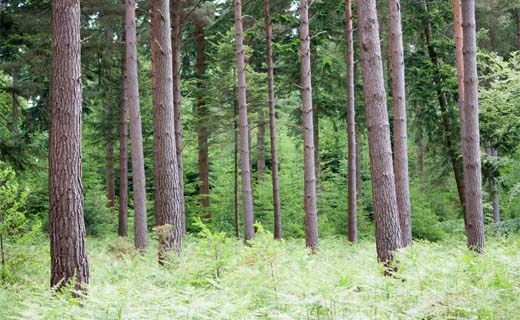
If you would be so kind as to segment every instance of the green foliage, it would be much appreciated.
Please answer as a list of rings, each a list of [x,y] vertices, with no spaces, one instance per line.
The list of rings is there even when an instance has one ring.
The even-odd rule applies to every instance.
[[[0,285],[0,318],[29,319],[170,319],[174,318],[219,319],[279,318],[284,319],[373,319],[514,319],[520,316],[518,308],[520,292],[518,281],[520,274],[519,237],[514,235],[501,238],[488,237],[486,254],[481,256],[466,252],[465,240],[450,239],[435,243],[416,241],[413,246],[399,252],[400,270],[395,277],[383,277],[375,255],[374,242],[362,240],[357,246],[349,246],[344,238],[322,238],[318,254],[310,254],[302,240],[274,241],[270,233],[258,226],[259,233],[250,246],[244,246],[241,240],[229,240],[220,246],[222,261],[222,271],[217,281],[212,266],[215,261],[211,247],[207,247],[208,231],[203,232],[204,238],[187,238],[182,255],[168,267],[158,267],[155,249],[136,255],[109,248],[132,247],[128,240],[88,238],[89,261],[94,274],[86,296],[79,305],[67,292],[53,296],[48,289],[48,249],[43,236],[25,244],[11,247],[14,253],[28,252],[25,263],[17,268],[18,282]]]

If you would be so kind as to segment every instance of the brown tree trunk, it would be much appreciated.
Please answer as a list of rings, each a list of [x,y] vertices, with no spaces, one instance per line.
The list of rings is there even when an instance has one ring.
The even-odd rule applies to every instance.
[[[258,183],[262,183],[265,171],[265,134],[266,136],[264,109],[260,106],[257,111],[258,115],[257,136],[257,179]]]
[[[386,93],[384,87],[384,78],[375,0],[358,1],[359,28],[363,82],[364,86],[365,108],[368,131],[369,147],[372,181],[377,253],[379,261],[387,264],[393,260],[393,251],[401,247],[401,236],[394,180],[389,124],[386,101]]]
[[[198,80],[197,85],[197,95],[196,100],[197,120],[198,150],[199,187],[200,202],[204,210],[204,217],[209,219],[211,218],[210,203],[209,169],[208,144],[208,133],[207,122],[209,117],[204,97],[204,83],[203,79],[206,71],[205,46],[205,37],[204,26],[200,24],[196,24],[196,72]]]
[[[172,0],[171,16],[172,30],[171,28],[172,58],[173,88],[173,102],[174,116],[173,120],[175,133],[176,152],[178,176],[178,187],[180,199],[181,230],[184,234],[186,230],[184,188],[183,157],[182,158],[183,150],[181,107],[181,42],[182,12],[182,0]]]
[[[354,80],[354,55],[353,34],[352,11],[352,0],[345,0],[346,40],[346,62],[347,70],[346,83],[347,105],[347,120],[348,142],[348,241],[355,244],[357,241],[357,166],[356,162],[357,158],[357,153],[355,113]]]
[[[313,112],[311,75],[309,21],[308,14],[309,0],[300,0],[299,4],[300,22],[300,45],[301,67],[302,104],[303,120],[304,142],[304,199],[305,221],[306,244],[314,253],[318,248],[318,227],[316,197],[316,174],[315,157]]]
[[[432,43],[432,29],[429,20],[425,20],[425,38],[429,56],[433,66],[434,67],[433,78],[434,85],[436,90],[441,113],[443,130],[443,137],[446,147],[454,175],[459,198],[463,212],[465,211],[465,202],[464,181],[461,162],[459,157],[460,153],[451,137],[451,133],[453,132],[453,126],[448,114],[448,103],[445,94],[442,90],[442,78],[440,74],[440,68],[441,68],[435,48]],[[423,9],[428,13],[428,8],[426,0],[422,0]],[[466,215],[464,212],[464,218],[466,219]]]
[[[52,60],[51,83],[51,116],[49,150],[49,221],[51,268],[51,287],[61,288],[72,281],[76,290],[86,290],[86,286],[89,282],[89,270],[87,258],[85,239],[86,235],[83,216],[82,155],[82,96],[81,73],[80,16],[80,0],[57,0],[51,2],[52,10]]]
[[[280,201],[279,178],[279,165],[277,151],[276,117],[276,100],[274,90],[274,75],[272,41],[272,28],[270,16],[270,5],[269,0],[264,0],[264,17],[266,37],[267,56],[268,86],[269,111],[270,133],[271,152],[272,164],[272,181],[273,197],[274,219],[274,238],[279,240],[282,239],[281,204]]]
[[[239,206],[239,176],[238,163],[239,165],[238,156],[239,133],[238,124],[238,102],[236,98],[234,100],[234,201],[235,235],[238,240],[240,237],[240,229]],[[236,95],[236,82],[233,87],[234,93],[234,97],[238,96]]]
[[[410,196],[409,186],[408,163],[407,130],[406,101],[405,82],[404,58],[401,19],[401,8],[399,0],[389,0],[390,11],[389,21],[390,37],[390,60],[392,75],[393,128],[394,148],[394,168],[396,195],[399,213],[399,217],[401,232],[401,240],[404,248],[412,243]]]
[[[356,187],[357,199],[359,202],[362,198],[362,176],[361,171],[362,169],[361,164],[362,160],[361,155],[361,148],[362,144],[361,139],[361,134],[359,130],[359,126],[356,125],[356,158]],[[354,64],[354,71],[356,67]]]
[[[466,231],[468,248],[482,254],[484,250],[484,231],[482,197],[482,187],[479,126],[478,101],[478,90],[476,33],[475,12],[475,0],[462,0],[463,42],[464,70],[464,105],[465,119],[464,136],[465,142],[463,154],[464,170],[464,185],[466,204]]]
[[[141,117],[139,107],[139,92],[138,81],[137,58],[136,33],[135,0],[125,0],[125,22],[126,70],[127,92],[127,98],[130,121],[131,155],[132,161],[134,204],[134,243],[136,248],[143,249],[148,246],[146,204],[145,174],[144,167],[143,145],[141,123]]]
[[[464,129],[465,125],[464,116],[465,118],[464,109],[464,72],[463,49],[463,41],[462,18],[461,7],[460,0],[453,0],[454,29],[454,36],[456,47],[456,65],[457,69],[458,89],[458,103],[460,116],[461,136],[461,149],[464,150]]]
[[[119,172],[120,170],[119,191],[119,212],[118,235],[124,237],[128,236],[128,110],[127,89],[127,85],[125,80],[126,76],[126,64],[125,53],[123,52],[121,63],[121,85],[120,108],[119,130],[120,138],[120,165]],[[125,33],[123,30],[123,40],[125,37]]]
[[[114,35],[112,30],[109,26],[107,29],[107,41],[109,45],[106,48],[105,55],[105,77],[106,83],[104,107],[104,112],[105,120],[107,123],[105,131],[106,146],[105,147],[105,170],[106,186],[107,202],[106,207],[110,209],[114,209],[115,199],[115,191],[114,146],[114,130],[111,124],[113,116],[113,104],[114,102],[112,90],[110,86],[111,81],[112,55],[113,35]]]
[[[242,181],[243,208],[244,212],[244,241],[251,240],[254,236],[254,218],[252,186],[250,165],[248,113],[247,110],[247,102],[245,64],[243,44],[242,12],[241,5],[241,0],[234,0],[235,18],[236,40],[236,53],[237,67],[238,89],[239,113],[240,137],[241,171]]]
[[[171,121],[174,117],[173,102],[172,49],[170,23],[170,9],[168,0],[152,0],[151,26],[152,44],[152,81],[154,137],[154,158],[155,206],[156,226],[166,228],[159,231],[159,263],[163,263],[168,260],[172,250],[180,255],[183,235],[183,228],[181,191],[179,187],[179,172],[174,127]]]

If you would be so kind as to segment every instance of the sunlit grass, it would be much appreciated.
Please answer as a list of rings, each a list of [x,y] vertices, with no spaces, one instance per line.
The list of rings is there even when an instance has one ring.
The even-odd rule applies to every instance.
[[[49,288],[49,261],[48,244],[43,236],[36,244],[26,244],[15,248],[9,247],[8,259],[18,259],[11,283],[0,286],[0,319],[290,319],[445,319],[456,318],[479,319],[520,319],[520,239],[516,237],[488,239],[486,255],[477,256],[467,251],[464,242],[459,240],[438,243],[418,242],[399,254],[400,271],[393,277],[384,277],[376,260],[374,243],[367,240],[351,247],[343,238],[321,239],[319,253],[313,256],[305,249],[303,240],[273,241],[269,233],[260,233],[251,248],[244,246],[241,241],[233,240],[188,238],[182,256],[166,267],[158,267],[155,247],[151,248],[142,256],[133,251],[129,240],[92,238],[88,239],[88,247],[91,281],[87,297],[80,304],[66,293],[53,296]]]

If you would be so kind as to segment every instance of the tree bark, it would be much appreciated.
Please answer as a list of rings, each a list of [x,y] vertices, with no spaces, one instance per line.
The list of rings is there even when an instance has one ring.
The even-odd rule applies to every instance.
[[[346,62],[347,70],[346,83],[347,105],[347,120],[348,142],[348,241],[352,243],[357,243],[357,166],[356,162],[357,158],[356,125],[355,120],[355,107],[354,84],[354,56],[353,33],[352,10],[352,0],[345,0],[346,40]]]
[[[316,184],[315,145],[313,115],[312,94],[310,52],[309,20],[308,15],[309,0],[300,0],[299,4],[300,22],[300,45],[301,67],[302,104],[303,120],[304,142],[304,199],[305,221],[306,244],[314,253],[318,248],[318,226],[316,196]]]
[[[394,166],[395,184],[401,232],[401,240],[404,248],[412,243],[412,233],[410,199],[408,165],[407,128],[406,103],[404,57],[402,33],[401,18],[401,6],[399,0],[389,0],[390,11],[389,23],[390,35],[390,60],[392,75],[393,128],[394,148]]]
[[[83,209],[82,162],[82,96],[81,73],[80,16],[80,0],[57,0],[51,2],[52,10],[52,55],[51,88],[51,116],[49,150],[49,221],[51,268],[51,287],[59,289],[72,281],[76,290],[85,291],[89,280],[89,270],[86,249]]]
[[[205,102],[204,93],[204,83],[203,79],[206,71],[205,42],[205,35],[204,26],[199,23],[197,23],[195,27],[196,39],[196,72],[198,81],[197,86],[196,106],[197,114],[198,156],[199,180],[199,188],[200,202],[204,212],[204,217],[211,220],[210,201],[209,171],[208,140],[208,132],[207,123],[209,115]]]
[[[172,0],[171,16],[172,30],[171,28],[172,58],[173,88],[173,104],[174,116],[173,120],[175,133],[176,152],[178,176],[178,187],[180,199],[180,204],[181,228],[182,232],[186,233],[185,201],[184,194],[184,182],[183,159],[182,117],[181,100],[182,100],[181,91],[181,39],[182,17],[182,0]]]
[[[266,136],[264,109],[260,106],[257,111],[258,115],[257,136],[257,179],[258,183],[262,183],[265,172],[265,134]]]
[[[363,81],[364,85],[365,109],[367,122],[372,181],[375,223],[376,231],[376,243],[378,260],[387,266],[393,259],[393,252],[401,246],[401,235],[395,187],[389,124],[386,101],[386,93],[384,87],[384,78],[377,17],[376,4],[375,0],[358,1],[359,28]]]
[[[114,101],[113,97],[113,93],[110,85],[111,81],[112,55],[113,35],[114,35],[112,29],[108,26],[106,35],[108,44],[105,53],[105,77],[106,85],[105,89],[104,114],[106,123],[105,130],[105,137],[106,141],[105,152],[105,170],[106,186],[107,202],[106,207],[110,209],[114,209],[115,199],[115,191],[114,146],[114,130],[111,123],[113,116],[113,105]]]
[[[184,231],[183,228],[181,191],[179,187],[179,171],[176,147],[176,131],[173,124],[174,113],[172,49],[170,22],[170,11],[169,0],[152,0],[151,24],[152,46],[152,84],[153,106],[154,140],[154,158],[155,206],[156,226],[166,228],[159,231],[159,263],[163,263],[169,259],[171,250],[180,255]]]
[[[475,0],[462,0],[463,42],[464,70],[464,105],[465,119],[464,136],[465,142],[463,155],[464,171],[464,185],[466,204],[466,231],[468,248],[482,254],[484,250],[484,231],[482,197],[482,188],[479,123],[478,104],[478,89],[476,33],[475,10]]]
[[[276,115],[276,100],[274,90],[274,75],[272,41],[272,28],[270,16],[270,4],[269,0],[264,0],[264,17],[266,37],[267,59],[268,83],[269,116],[271,153],[272,163],[272,181],[273,197],[274,219],[274,238],[279,240],[282,239],[282,232],[281,209],[279,183],[279,165],[277,151]]]
[[[359,126],[356,125],[356,179],[357,199],[359,202],[362,198],[362,176],[361,172],[362,168],[361,148],[362,144],[361,139],[361,134],[359,130]],[[356,67],[354,64],[354,72]]]
[[[146,193],[144,163],[143,146],[141,123],[141,117],[139,107],[139,94],[138,79],[137,58],[136,33],[135,0],[125,0],[125,23],[126,67],[127,97],[130,122],[130,127],[131,149],[133,181],[134,203],[134,243],[136,248],[143,249],[148,246],[146,204]]]
[[[239,111],[240,139],[241,168],[242,184],[243,207],[244,213],[244,241],[251,240],[254,236],[254,218],[252,186],[250,165],[248,113],[247,110],[247,102],[245,64],[243,44],[243,36],[242,17],[241,0],[234,0],[234,6],[236,37],[236,55],[237,67],[238,89]]]
[[[461,134],[461,150],[464,150],[464,131],[465,123],[464,119],[465,115],[464,110],[464,72],[463,49],[463,41],[462,18],[461,7],[460,0],[453,0],[454,29],[454,36],[456,47],[456,62],[458,85],[458,102],[460,118]]]
[[[433,80],[437,95],[441,112],[443,132],[443,136],[454,175],[459,198],[464,213],[463,215],[466,220],[465,198],[463,171],[460,158],[459,157],[460,153],[451,137],[451,133],[453,132],[453,126],[448,114],[448,104],[446,96],[442,89],[443,80],[440,74],[440,63],[438,59],[437,53],[431,41],[432,35],[432,29],[428,18],[425,22],[425,38],[429,56],[434,68],[433,76]],[[425,12],[428,13],[428,8],[426,0],[421,1]]]
[[[121,63],[121,85],[120,108],[119,131],[120,137],[120,161],[119,200],[119,212],[118,235],[124,237],[128,236],[128,107],[126,75],[126,62],[125,53],[123,52]],[[126,37],[123,29],[123,39]]]
[[[238,121],[239,114],[238,113],[238,102],[236,98],[234,100],[234,201],[235,235],[238,240],[240,237],[240,230],[239,207],[239,188],[238,153],[239,136]],[[236,82],[233,87],[234,93],[234,97],[238,96],[236,95]]]

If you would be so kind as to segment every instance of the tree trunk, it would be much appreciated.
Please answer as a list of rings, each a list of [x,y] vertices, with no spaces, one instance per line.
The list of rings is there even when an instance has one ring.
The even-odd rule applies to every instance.
[[[401,240],[404,248],[412,243],[410,196],[409,186],[408,163],[407,130],[406,101],[405,82],[404,58],[401,19],[401,6],[399,0],[389,0],[390,11],[389,23],[390,31],[390,60],[392,75],[393,128],[394,148],[394,168],[396,195],[399,213],[399,217],[401,232]]]
[[[464,139],[465,139],[463,163],[464,161],[464,185],[466,204],[466,231],[468,248],[482,254],[484,250],[484,231],[482,197],[482,187],[479,126],[478,101],[478,89],[476,33],[475,12],[475,0],[462,0],[463,42],[464,70],[464,101],[465,123]]]
[[[258,115],[257,138],[257,180],[259,184],[263,181],[265,170],[265,134],[266,136],[264,109],[260,106],[258,109]]]
[[[131,153],[132,163],[134,202],[134,243],[136,248],[143,249],[148,246],[146,206],[146,193],[144,164],[143,145],[141,123],[141,117],[139,107],[139,94],[138,79],[137,58],[136,33],[135,0],[125,0],[125,23],[126,67],[127,97],[130,122]]]
[[[236,40],[236,53],[237,67],[238,89],[239,111],[240,139],[241,168],[242,182],[243,208],[244,212],[244,241],[251,240],[254,236],[254,217],[251,172],[250,165],[248,113],[247,110],[247,102],[245,64],[243,44],[242,12],[241,5],[241,0],[234,0],[235,18]]]
[[[105,56],[105,77],[106,85],[105,89],[104,114],[106,123],[105,128],[105,137],[106,141],[105,152],[105,170],[106,186],[107,202],[106,207],[110,209],[114,209],[115,197],[115,185],[114,152],[114,135],[112,123],[113,113],[113,102],[114,104],[113,93],[110,84],[111,83],[112,53],[113,37],[114,35],[112,30],[109,26],[107,29],[107,41],[109,45],[106,47]]]
[[[462,18],[461,7],[460,0],[453,0],[454,29],[454,36],[456,47],[456,62],[458,85],[458,102],[460,118],[461,134],[461,150],[464,150],[464,129],[465,125],[464,116],[465,118],[464,109],[464,72],[463,49],[463,41]]]
[[[357,241],[357,166],[356,162],[357,158],[357,153],[355,113],[354,78],[354,57],[353,34],[352,11],[352,0],[345,0],[346,40],[346,62],[347,70],[346,83],[347,105],[347,120],[348,142],[348,241],[355,244]]]
[[[240,237],[240,230],[239,207],[239,186],[238,155],[238,146],[239,140],[238,133],[239,135],[238,124],[238,102],[236,98],[234,100],[234,201],[235,235],[238,240]],[[236,82],[233,87],[234,93],[233,97],[237,97],[236,90]]]
[[[304,198],[306,244],[314,253],[318,248],[318,227],[316,197],[316,174],[315,157],[313,112],[311,75],[309,21],[308,14],[309,0],[300,0],[299,4],[300,22],[300,39],[301,73],[302,101],[304,141]]]
[[[51,83],[51,116],[49,150],[49,222],[51,265],[51,287],[61,288],[72,281],[76,290],[85,291],[89,280],[89,270],[86,249],[83,209],[82,162],[82,96],[81,73],[80,16],[80,0],[57,0],[51,2],[52,10],[52,60]]]
[[[264,0],[264,17],[266,37],[267,56],[268,86],[269,111],[270,133],[271,152],[272,164],[272,182],[273,196],[274,218],[274,238],[279,240],[282,239],[281,204],[280,201],[279,178],[279,165],[277,151],[276,117],[276,100],[274,90],[274,75],[272,41],[272,28],[270,16],[270,5],[269,0]]]
[[[464,213],[463,215],[466,220],[465,207],[465,202],[464,181],[461,162],[459,157],[460,153],[452,139],[451,134],[453,131],[453,126],[448,114],[448,104],[446,96],[442,89],[442,84],[443,80],[440,74],[440,68],[441,68],[435,48],[432,43],[432,29],[428,17],[425,23],[425,38],[429,56],[433,66],[434,67],[433,78],[434,85],[436,90],[440,108],[442,120],[443,136],[454,175],[459,198]],[[426,0],[421,1],[424,9],[428,14],[428,8]]]
[[[490,169],[488,173],[488,179],[489,189],[492,204],[493,208],[493,217],[494,223],[499,223],[501,219],[500,216],[500,212],[498,192],[498,188],[497,183],[495,179],[494,169]],[[498,161],[498,149],[490,145],[486,147],[486,153],[492,161],[495,166]]]
[[[516,14],[516,18],[517,34],[517,50],[520,51],[520,9],[517,9],[515,10]]]
[[[181,43],[182,13],[182,0],[172,0],[171,16],[172,22],[171,37],[172,49],[172,62],[173,84],[173,103],[174,115],[173,119],[175,134],[176,152],[178,176],[178,187],[180,199],[180,205],[181,227],[182,232],[186,233],[185,201],[184,196],[184,182],[183,159],[183,142],[182,135],[181,104]]]
[[[127,85],[125,80],[126,76],[126,64],[125,53],[123,52],[121,63],[121,85],[120,108],[120,117],[119,122],[120,126],[119,130],[120,138],[120,161],[119,200],[119,212],[118,235],[124,237],[128,236],[128,110],[127,89]],[[123,39],[126,37],[123,29]]]
[[[163,263],[168,260],[172,250],[180,255],[183,235],[182,202],[181,190],[179,188],[179,171],[176,147],[176,139],[172,120],[174,116],[172,49],[170,23],[170,11],[169,0],[152,0],[151,26],[152,44],[152,84],[153,106],[154,140],[154,158],[155,206],[156,226],[166,228],[159,231],[159,263]]]
[[[17,141],[19,137],[19,109],[18,88],[18,76],[16,72],[17,71],[14,71],[12,77],[12,93],[13,105],[11,117],[12,117],[11,124],[11,130],[14,134],[14,137]]]
[[[196,72],[198,81],[197,83],[196,100],[197,120],[198,150],[199,185],[199,193],[201,206],[204,210],[203,216],[208,219],[211,219],[210,203],[209,168],[208,145],[208,133],[207,122],[209,117],[204,96],[204,81],[203,81],[206,70],[205,43],[205,35],[204,26],[198,23],[195,27],[196,31]]]
[[[374,210],[376,233],[376,243],[378,259],[387,266],[393,259],[393,251],[401,247],[401,236],[394,180],[389,124],[386,101],[386,93],[384,87],[384,78],[375,0],[358,1],[359,28],[363,81],[364,85],[365,109],[368,130],[369,148],[371,168]]]
[[[361,155],[361,148],[362,144],[361,139],[361,134],[359,130],[359,126],[356,125],[356,135],[355,139],[356,145],[356,187],[357,199],[359,202],[362,198],[362,176],[361,172],[362,168],[361,164],[362,160]],[[356,67],[354,64],[354,71]]]

